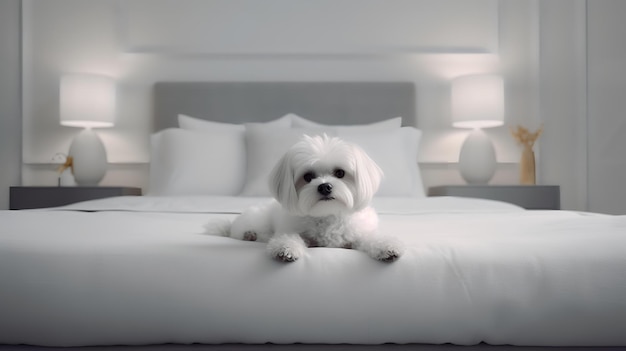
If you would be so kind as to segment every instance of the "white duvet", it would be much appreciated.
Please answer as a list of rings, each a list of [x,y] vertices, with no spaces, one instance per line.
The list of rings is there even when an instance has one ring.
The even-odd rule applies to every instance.
[[[145,196],[97,200],[54,209],[0,212],[0,344],[27,344],[53,346],[166,344],[170,343],[428,343],[541,345],[545,346],[626,345],[626,217],[562,211],[526,211],[512,205],[492,201],[451,198],[403,199],[377,198],[374,205],[380,213],[382,232],[399,237],[408,247],[403,258],[391,264],[378,262],[353,249],[309,248],[305,257],[290,265],[270,260],[262,243],[236,241],[229,238],[204,235],[204,224],[218,217],[232,218],[247,206],[260,203],[258,198],[151,197]]]

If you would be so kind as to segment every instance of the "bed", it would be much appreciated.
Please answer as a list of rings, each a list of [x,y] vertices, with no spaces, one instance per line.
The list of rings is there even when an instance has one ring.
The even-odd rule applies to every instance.
[[[109,198],[44,209],[0,212],[0,349],[58,347],[114,346],[115,350],[135,346],[141,349],[234,349],[333,346],[329,348],[441,348],[477,345],[470,348],[614,347],[626,346],[626,217],[583,212],[527,210],[508,203],[478,199],[426,196],[416,161],[421,131],[415,127],[415,86],[404,82],[255,82],[163,82],[154,86],[155,132],[151,139],[150,187],[146,196]],[[270,259],[263,243],[247,242],[206,234],[208,224],[233,218],[247,207],[270,200],[262,175],[288,144],[304,133],[329,133],[361,144],[387,174],[373,205],[380,214],[381,230],[402,240],[407,248],[403,257],[394,263],[378,262],[355,250],[311,247],[299,261],[287,264]]]

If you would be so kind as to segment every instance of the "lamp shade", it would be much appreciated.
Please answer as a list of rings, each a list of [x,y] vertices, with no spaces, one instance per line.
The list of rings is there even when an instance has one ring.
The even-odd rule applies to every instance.
[[[114,125],[116,113],[116,92],[115,81],[111,78],[106,76],[90,74],[71,74],[62,76],[60,84],[60,123],[66,126],[91,128],[104,127],[111,127]]]
[[[484,128],[500,126],[504,124],[504,99],[503,78],[497,75],[469,75],[458,77],[452,81],[451,100],[452,98],[452,116],[453,126],[461,128]]]

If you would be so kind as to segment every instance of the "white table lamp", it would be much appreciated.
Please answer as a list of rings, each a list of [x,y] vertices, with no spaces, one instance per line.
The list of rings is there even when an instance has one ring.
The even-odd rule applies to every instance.
[[[473,129],[462,145],[459,157],[459,169],[464,180],[470,184],[487,184],[494,175],[496,167],[496,152],[492,142],[482,128],[496,127],[504,124],[504,93],[502,76],[494,75],[469,75],[458,77],[452,81],[452,119],[454,127]]]
[[[89,74],[69,74],[62,77],[60,83],[60,125],[85,128],[72,141],[68,155],[73,158],[73,172],[76,183],[81,186],[93,186],[98,184],[106,174],[107,161],[106,150],[101,140],[92,128],[110,127],[114,125],[116,113],[116,88],[114,79],[105,76]]]

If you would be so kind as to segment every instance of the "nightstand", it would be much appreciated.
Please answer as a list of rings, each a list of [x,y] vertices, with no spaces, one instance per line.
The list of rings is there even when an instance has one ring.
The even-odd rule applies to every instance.
[[[551,185],[451,185],[447,186],[438,186],[429,188],[428,196],[446,196],[469,197],[496,200],[512,203],[528,209],[543,209],[556,210],[560,209],[560,187]]]
[[[126,196],[130,195],[137,196],[141,195],[141,189],[134,187],[110,187],[106,186],[86,187],[31,186],[10,187],[10,210],[28,209],[61,206],[77,202],[117,196]]]

